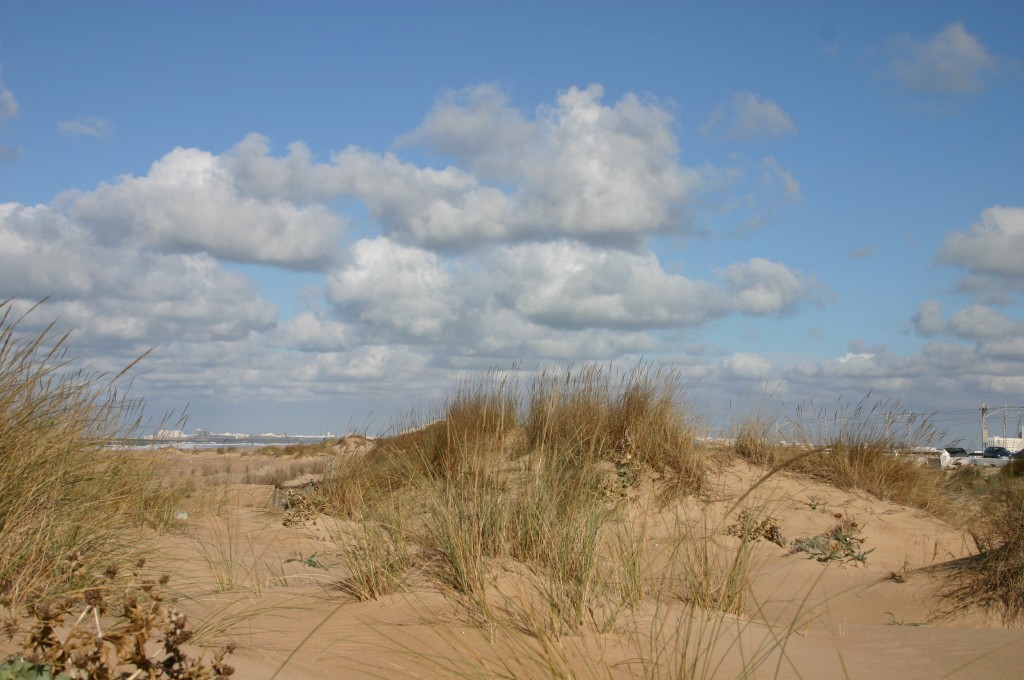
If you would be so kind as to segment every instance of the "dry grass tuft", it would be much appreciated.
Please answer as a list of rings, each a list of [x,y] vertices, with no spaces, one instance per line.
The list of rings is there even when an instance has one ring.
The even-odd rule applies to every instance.
[[[1004,484],[984,508],[980,522],[971,525],[969,532],[974,540],[977,551],[973,556],[949,565],[947,571],[947,585],[945,595],[953,610],[971,607],[982,607],[999,612],[1006,624],[1018,624],[1024,620],[1024,486],[1017,479]]]
[[[871,403],[868,396],[849,409],[842,401],[829,409],[800,408],[790,425],[793,434],[792,441],[783,442],[774,424],[755,419],[743,422],[736,427],[735,453],[749,462],[774,469],[783,469],[812,477],[842,489],[860,489],[882,499],[940,514],[947,512],[950,487],[948,478],[940,471],[921,464],[921,459],[907,452],[942,438],[928,419],[905,412],[900,402],[881,399]]]
[[[35,333],[21,333],[26,317],[14,318],[11,300],[0,302],[0,479],[4,479],[4,493],[0,495],[0,592],[16,598],[31,592],[53,590],[74,585],[75,575],[68,570],[68,555],[75,555],[95,571],[110,563],[130,561],[140,548],[134,544],[130,529],[148,523],[167,523],[180,490],[168,483],[161,483],[157,459],[147,460],[105,447],[110,440],[130,436],[142,404],[124,397],[117,389],[125,372],[111,378],[72,370],[67,346],[68,334],[57,334],[52,324]]]
[[[695,419],[688,416],[681,398],[681,378],[676,370],[641,364],[614,381],[613,374],[597,365],[589,365],[578,371],[569,370],[562,374],[544,371],[531,384],[523,427],[525,438],[531,450],[551,449],[576,458],[596,457],[614,464],[622,473],[634,478],[647,469],[656,472],[675,493],[695,493],[703,487],[706,473],[704,459],[696,451],[695,439],[699,432]]]
[[[585,624],[609,631],[620,614],[639,603],[645,591],[639,546],[619,521],[631,486],[655,482],[668,502],[704,488],[706,460],[695,446],[697,427],[681,404],[679,374],[642,365],[618,377],[595,365],[562,373],[542,371],[528,387],[525,408],[516,383],[498,372],[462,385],[443,403],[443,416],[425,426],[380,439],[366,457],[340,459],[321,487],[328,511],[356,521],[334,539],[349,573],[338,585],[358,599],[374,599],[425,578],[440,588],[473,623],[493,632],[511,625],[538,639],[557,639],[578,633]],[[729,592],[714,601],[735,610],[745,584],[743,559],[723,569],[731,570]],[[515,574],[515,593],[505,592],[495,584],[497,574]],[[701,578],[719,578],[717,565],[707,565]]]

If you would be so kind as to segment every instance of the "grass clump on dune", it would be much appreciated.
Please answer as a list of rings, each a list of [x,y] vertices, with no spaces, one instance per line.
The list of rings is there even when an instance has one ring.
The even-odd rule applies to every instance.
[[[982,607],[999,613],[1005,623],[1018,624],[1024,620],[1024,484],[1015,479],[1005,481],[984,507],[980,518],[968,528],[975,544],[976,554],[948,566],[946,597],[954,610],[970,607]]]
[[[840,403],[830,411],[801,409],[790,423],[791,440],[783,441],[775,423],[762,418],[751,419],[737,425],[735,437],[735,453],[748,462],[773,469],[783,469],[812,477],[842,489],[860,489],[879,498],[941,514],[947,509],[950,487],[948,479],[939,471],[926,465],[917,457],[907,453],[941,438],[928,419],[905,413],[900,403],[881,399],[871,403],[868,395],[851,409]]]
[[[53,324],[35,332],[21,333],[26,315],[14,316],[12,300],[0,302],[0,477],[4,482],[4,492],[0,496],[0,593],[14,599],[30,592],[49,592],[74,584],[75,574],[101,570],[106,564],[129,562],[138,549],[131,536],[131,528],[166,519],[174,496],[173,489],[159,487],[153,465],[104,446],[111,440],[131,435],[140,403],[124,398],[116,388],[125,372],[111,378],[72,370],[68,352],[68,334],[56,334]]]
[[[577,456],[592,455],[617,467],[622,475],[633,477],[646,471],[654,471],[674,492],[686,494],[700,491],[705,481],[705,459],[697,451],[695,442],[698,432],[696,420],[686,412],[680,396],[681,389],[679,373],[671,369],[640,364],[615,380],[612,373],[594,365],[560,375],[544,371],[531,383],[528,408],[523,427],[530,450],[557,449],[563,455]]]
[[[497,373],[461,385],[444,403],[443,416],[426,426],[379,440],[367,456],[342,462],[324,482],[322,492],[328,510],[363,523],[359,536],[375,536],[386,551],[370,551],[367,540],[337,541],[351,574],[341,587],[359,598],[374,598],[402,587],[414,573],[431,580],[472,610],[474,620],[493,623],[496,610],[505,611],[522,626],[558,636],[577,628],[597,611],[611,612],[637,596],[620,594],[637,590],[623,587],[635,549],[627,546],[615,558],[613,520],[628,488],[646,478],[679,498],[704,488],[705,464],[694,443],[696,428],[680,405],[677,374],[642,366],[615,379],[610,372],[591,366],[558,374],[543,370],[530,384],[524,401],[515,382]],[[517,587],[534,593],[494,605],[493,574],[515,564]]]

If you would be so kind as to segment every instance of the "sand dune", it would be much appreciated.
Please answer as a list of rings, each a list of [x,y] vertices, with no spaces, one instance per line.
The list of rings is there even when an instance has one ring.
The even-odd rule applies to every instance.
[[[856,519],[868,553],[866,561],[824,564],[764,539],[756,543],[749,595],[742,615],[700,614],[682,602],[645,602],[623,614],[605,631],[587,622],[574,633],[547,641],[507,627],[488,631],[472,624],[452,599],[427,579],[412,580],[407,591],[360,603],[336,586],[347,575],[338,555],[338,540],[351,526],[327,515],[284,527],[285,510],[272,507],[273,486],[239,483],[244,470],[285,464],[266,455],[192,453],[190,465],[232,471],[191,498],[178,533],[151,536],[155,546],[150,565],[169,572],[184,608],[195,622],[206,622],[204,645],[232,640],[239,646],[230,659],[241,678],[315,678],[499,676],[628,677],[669,677],[687,657],[698,677],[865,678],[1014,677],[1024,665],[1024,634],[981,612],[942,617],[940,565],[967,556],[971,544],[965,533],[926,513],[788,474],[777,474],[743,501],[740,507],[757,507],[780,528],[787,541],[827,531],[840,517]],[[682,522],[706,530],[712,545],[726,553],[741,540],[727,533],[727,512],[764,472],[737,460],[718,472],[705,494],[662,507],[654,501],[653,485],[638,485],[623,502],[623,522],[644,527],[643,554],[653,583]],[[494,565],[490,575],[495,602],[528,601],[531,597],[512,568]]]

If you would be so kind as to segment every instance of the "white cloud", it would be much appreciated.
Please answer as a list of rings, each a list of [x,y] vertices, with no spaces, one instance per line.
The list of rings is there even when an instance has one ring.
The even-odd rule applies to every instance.
[[[957,311],[950,317],[949,326],[950,332],[959,337],[973,339],[995,339],[1014,334],[1018,329],[1019,324],[1012,319],[987,306],[979,304],[971,304]]]
[[[781,264],[758,259],[732,265],[719,274],[727,287],[665,272],[655,254],[649,251],[637,253],[603,249],[568,241],[560,241],[549,244],[524,244],[492,253],[485,262],[485,269],[498,274],[496,298],[509,301],[512,307],[531,321],[555,328],[622,328],[645,329],[676,327],[688,328],[697,327],[730,313],[773,314],[792,310],[811,293],[811,287],[805,279]]]
[[[806,299],[811,292],[812,284],[782,263],[773,262],[763,258],[753,258],[747,262],[732,264],[720,273],[721,278],[728,283],[734,306],[737,310],[756,315],[767,315],[793,311],[798,304]]]
[[[940,302],[930,300],[921,303],[912,318],[912,322],[917,333],[925,337],[931,337],[942,333],[946,327],[946,321],[942,314]]]
[[[385,235],[408,244],[444,250],[465,250],[489,243],[568,237],[595,242],[637,243],[650,234],[687,231],[686,206],[701,183],[698,172],[681,166],[668,112],[629,93],[613,105],[604,105],[602,87],[595,84],[585,89],[572,88],[560,94],[554,105],[540,107],[531,120],[508,106],[506,98],[489,85],[444,97],[416,131],[402,139],[404,144],[419,144],[457,160],[462,165],[435,169],[401,161],[394,154],[378,154],[350,147],[334,155],[330,163],[313,165],[307,148],[292,144],[287,158],[269,158],[266,140],[251,136],[227,155],[226,165],[246,194],[263,197],[274,196],[298,200],[352,197],[363,201]]]
[[[18,103],[13,93],[5,84],[2,77],[2,70],[0,70],[0,124],[17,115],[19,108]]]
[[[433,338],[441,335],[446,325],[455,320],[456,295],[449,274],[438,256],[428,251],[400,245],[384,237],[361,240],[352,246],[348,260],[341,268],[329,274],[327,282],[327,299],[341,310],[343,318],[359,322],[375,329],[410,338]]]
[[[92,191],[64,196],[58,202],[69,204],[69,213],[108,242],[129,241],[181,252],[206,252],[216,257],[246,262],[261,262],[297,268],[320,268],[333,259],[344,223],[337,214],[321,205],[300,206],[285,200],[253,198],[240,191],[231,174],[214,154],[194,149],[177,148],[152,165],[145,177],[124,176],[111,184],[104,184]]]
[[[336,352],[352,348],[355,344],[351,327],[312,310],[305,310],[294,318],[280,324],[279,328],[280,336],[279,341],[283,346],[296,348],[308,352]]]
[[[208,255],[162,254],[126,245],[106,246],[95,241],[91,234],[57,211],[45,206],[28,207],[17,204],[2,204],[0,214],[0,289],[25,301],[51,296],[46,313],[59,315],[64,323],[81,329],[80,336],[86,343],[126,343],[159,344],[169,339],[185,339],[196,342],[245,338],[250,331],[271,329],[277,317],[277,308],[261,298],[255,285],[244,276],[224,269]]]
[[[893,77],[906,88],[927,94],[962,94],[974,92],[984,89],[987,78],[994,74],[997,68],[996,60],[978,40],[975,36],[969,33],[961,22],[955,22],[926,40],[919,40],[907,35],[892,36],[889,42],[891,61],[889,69]]]
[[[399,389],[403,387],[403,381],[407,381],[404,386],[417,386],[408,382],[414,375],[422,379],[427,373],[429,356],[402,346],[373,345],[369,344],[345,353],[330,353],[317,355],[302,377],[323,381],[351,380],[376,382],[379,386],[388,385]]]
[[[761,178],[761,182],[770,187],[778,183],[782,189],[782,194],[789,202],[798,202],[801,197],[801,188],[799,183],[790,172],[786,170],[779,164],[775,158],[767,157],[762,160],[762,164],[764,171]]]
[[[1009,370],[995,377],[1013,381],[1020,387],[1024,387],[1024,380],[1019,369],[1020,364],[1024,363],[1024,338],[1016,337],[1000,337],[984,344],[979,348],[979,355],[991,359],[1009,361],[1015,365]]]
[[[788,312],[813,293],[813,285],[781,264],[756,259],[735,265],[721,273],[723,285],[665,272],[654,253],[612,250],[568,240],[494,247],[478,253],[447,257],[381,237],[356,242],[341,267],[327,275],[326,295],[345,329],[344,343],[415,344],[449,356],[490,356],[518,358],[529,355],[574,359],[614,356],[616,352],[645,352],[659,346],[647,333],[656,329],[700,327],[717,318],[734,313],[771,314]],[[317,338],[320,329],[306,318],[306,333]]]
[[[87,117],[69,121],[65,121],[58,124],[58,130],[63,133],[74,137],[81,136],[86,136],[98,139],[106,137],[110,130],[110,125],[109,121],[101,118],[93,117]]]
[[[715,110],[710,119],[702,126],[701,131],[705,133],[724,128],[724,133],[728,139],[741,140],[762,137],[777,137],[796,133],[797,129],[791,117],[774,101],[761,98],[750,92],[738,92],[733,94],[730,106],[722,106]]]
[[[747,353],[735,353],[724,359],[721,363],[721,368],[728,374],[735,377],[753,380],[760,380],[770,376],[774,368],[770,360],[758,355]]]
[[[424,145],[467,165],[487,177],[509,179],[521,177],[523,151],[541,143],[539,125],[526,119],[521,112],[510,107],[507,95],[494,85],[483,85],[447,93],[440,98],[417,130],[399,140],[400,145],[418,144]]]
[[[982,212],[980,221],[974,223],[967,232],[952,232],[945,238],[938,255],[940,261],[966,269],[970,274],[995,277],[1018,287],[1024,287],[1024,270],[1020,265],[1020,253],[1024,252],[1024,208],[996,206],[987,209]]]
[[[852,352],[848,352],[835,360],[837,363],[843,365],[855,362],[867,362],[874,358],[875,354],[863,352],[856,353]]]
[[[465,330],[464,343],[471,343],[472,351],[485,362],[479,368],[489,368],[495,361],[518,362],[527,357],[538,360],[574,361],[581,360],[607,360],[659,350],[659,343],[643,331],[601,328],[565,328],[553,329],[547,325],[530,320],[514,309],[487,304],[474,319],[474,325],[459,330]],[[465,344],[453,348],[454,357],[466,351]]]
[[[189,147],[173,149],[139,176],[122,176],[89,191],[64,193],[49,205],[0,204],[0,288],[31,300],[52,294],[48,309],[76,328],[86,347],[120,359],[156,344],[141,384],[158,386],[161,394],[205,401],[313,400],[324,395],[355,395],[354,381],[370,394],[399,388],[418,395],[441,389],[459,370],[522,360],[621,361],[674,349],[664,340],[730,315],[785,314],[815,295],[814,283],[781,263],[756,258],[732,264],[707,281],[669,269],[647,245],[649,236],[687,232],[697,190],[706,190],[702,174],[681,165],[668,111],[630,94],[606,105],[600,86],[568,90],[532,113],[519,112],[493,87],[475,88],[443,98],[404,144],[418,144],[455,164],[432,167],[349,146],[322,162],[300,141],[275,158],[265,137],[251,134],[223,155]],[[284,321],[255,283],[224,261],[316,271],[305,308],[289,310]],[[773,363],[754,354],[689,362],[687,376],[722,374],[737,379],[768,374]],[[750,168],[745,181],[766,195],[798,200],[800,184],[771,157]],[[346,199],[361,203],[369,236],[341,246]]]
[[[513,308],[531,321],[553,328],[616,327],[625,328],[646,328],[680,326],[698,326],[730,311],[728,298],[712,284],[665,273],[653,252],[636,253],[597,248],[569,241],[560,241],[547,244],[525,244],[494,252],[488,259],[487,269],[494,274],[499,298],[508,299]]]

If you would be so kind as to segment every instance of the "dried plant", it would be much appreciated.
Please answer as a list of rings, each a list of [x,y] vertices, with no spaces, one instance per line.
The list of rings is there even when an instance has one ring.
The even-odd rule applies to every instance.
[[[164,596],[162,590],[170,580],[166,574],[155,580],[141,576],[142,565],[140,561],[126,582],[118,581],[118,568],[111,566],[88,587],[69,594],[55,597],[38,596],[27,600],[22,619],[11,602],[3,602],[4,620],[3,632],[9,640],[17,639],[21,651],[9,659],[8,664],[23,669],[34,668],[39,677],[84,678],[103,680],[134,678],[189,680],[214,680],[231,676],[234,671],[223,659],[234,650],[232,644],[222,648],[208,661],[191,655],[185,647],[192,637],[186,615]]]

